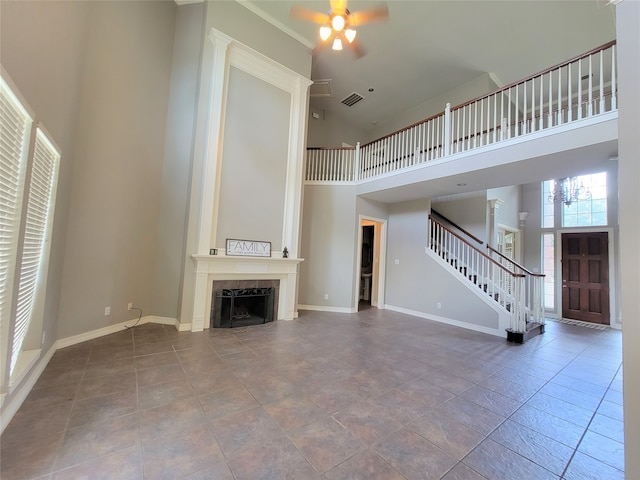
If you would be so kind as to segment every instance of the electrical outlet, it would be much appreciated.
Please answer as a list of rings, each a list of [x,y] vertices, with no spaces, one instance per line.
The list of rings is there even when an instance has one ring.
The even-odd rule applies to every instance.
[[[111,315],[111,309],[108,305],[108,307],[105,307],[104,311],[104,315],[107,316]]]
[[[325,300],[328,300],[329,299],[329,295],[327,294],[325,294],[324,297]]]
[[[442,304],[439,302],[437,302],[437,308],[440,309],[442,308]]]
[[[127,306],[127,309],[130,310],[133,308],[133,303],[131,302],[129,302]]]
[[[394,264],[398,265],[400,263],[399,259],[395,259],[394,262]]]

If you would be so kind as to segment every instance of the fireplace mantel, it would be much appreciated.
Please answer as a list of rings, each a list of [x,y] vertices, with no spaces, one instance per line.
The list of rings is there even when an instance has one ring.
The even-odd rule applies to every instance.
[[[237,280],[270,279],[280,280],[279,299],[278,320],[292,320],[297,317],[296,306],[296,288],[298,264],[305,259],[296,258],[252,257],[193,254],[192,258],[195,263],[196,284],[195,289],[194,314],[192,324],[192,331],[200,331],[209,325],[208,313],[211,309],[212,281],[217,280]]]

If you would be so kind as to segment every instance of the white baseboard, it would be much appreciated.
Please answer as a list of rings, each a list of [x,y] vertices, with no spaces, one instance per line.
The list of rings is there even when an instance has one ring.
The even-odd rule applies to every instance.
[[[356,313],[357,309],[352,308],[348,307],[336,307],[328,306],[306,305],[298,305],[298,309],[301,310],[320,311],[338,313]]]
[[[191,323],[180,323],[176,318],[168,317],[152,316],[143,317],[148,320],[146,321],[149,323],[161,324],[166,325],[171,325],[175,327],[177,331],[191,331]]]
[[[484,333],[492,335],[506,338],[506,334],[498,328],[498,329],[491,328],[443,317],[433,315],[422,312],[407,309],[391,305],[385,304],[385,308],[394,311],[433,321]]]
[[[64,338],[57,340],[56,345],[58,349],[70,346],[83,342],[121,331],[128,327],[132,326],[135,322],[135,319],[134,319],[87,332],[69,337]],[[142,317],[138,323],[140,325],[148,322],[148,317]]]
[[[55,342],[46,353],[40,357],[31,370],[25,376],[22,382],[16,386],[7,402],[3,401],[0,418],[0,434],[5,429],[28,395],[53,356],[57,348]]]

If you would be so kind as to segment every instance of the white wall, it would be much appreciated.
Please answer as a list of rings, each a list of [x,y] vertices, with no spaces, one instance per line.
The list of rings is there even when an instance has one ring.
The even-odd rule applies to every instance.
[[[620,255],[623,260],[621,267],[621,293],[623,322],[624,415],[625,419],[625,478],[631,479],[640,478],[640,458],[637,454],[640,447],[640,357],[640,298],[638,286],[640,282],[640,223],[638,219],[638,209],[640,205],[640,164],[638,160],[640,156],[640,121],[638,117],[638,106],[640,106],[640,91],[637,87],[640,83],[640,1],[624,0],[616,6],[619,77],[619,143]]]

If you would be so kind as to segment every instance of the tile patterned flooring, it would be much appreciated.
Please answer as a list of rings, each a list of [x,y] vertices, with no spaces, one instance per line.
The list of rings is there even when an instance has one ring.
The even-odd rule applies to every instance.
[[[621,332],[548,322],[547,333],[518,346],[503,339],[384,310],[371,309],[352,315],[301,311],[299,320],[231,330],[223,329],[178,333],[173,327],[147,324],[57,351],[34,388],[1,437],[1,479],[131,479],[342,480],[346,479],[543,480],[624,479],[621,353]]]

